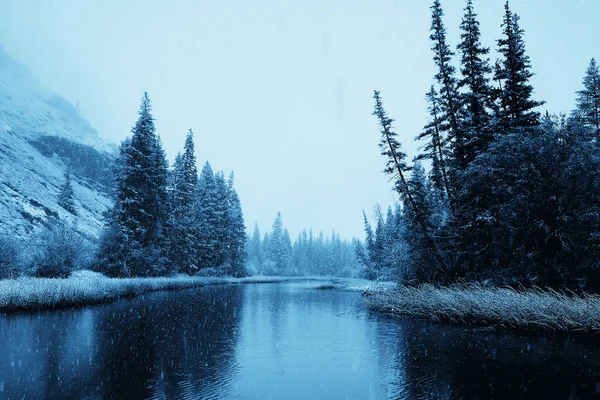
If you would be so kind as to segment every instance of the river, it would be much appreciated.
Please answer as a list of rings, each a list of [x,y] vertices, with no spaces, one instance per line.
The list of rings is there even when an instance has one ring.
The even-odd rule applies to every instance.
[[[392,319],[367,313],[359,293],[316,289],[316,282],[216,286],[169,292],[157,292],[108,304],[74,309],[0,316],[0,399],[38,399],[155,398],[196,399],[215,398],[304,399],[467,398],[600,398],[600,347],[591,340],[539,337],[480,331],[407,319]]]

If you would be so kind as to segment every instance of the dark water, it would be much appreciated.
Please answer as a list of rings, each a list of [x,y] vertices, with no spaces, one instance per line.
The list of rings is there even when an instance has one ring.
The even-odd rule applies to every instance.
[[[279,399],[480,398],[600,398],[600,350],[594,341],[525,337],[467,330],[409,320],[395,320],[369,315],[363,310],[359,293],[318,290],[310,283],[291,283],[212,287],[173,292],[164,292],[89,308],[0,317],[0,399],[43,398],[51,399],[138,398],[236,398]]]

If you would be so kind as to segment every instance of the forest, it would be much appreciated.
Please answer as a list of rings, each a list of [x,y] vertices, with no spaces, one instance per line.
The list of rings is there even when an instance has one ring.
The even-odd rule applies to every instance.
[[[431,8],[430,40],[436,72],[431,86],[426,94],[430,122],[414,137],[421,145],[421,151],[411,162],[403,150],[394,121],[384,106],[381,91],[374,91],[374,114],[379,124],[381,139],[379,145],[386,160],[384,172],[390,176],[401,199],[401,205],[389,210],[386,217],[378,212],[375,232],[365,215],[366,244],[358,249],[359,257],[369,278],[385,276],[409,285],[425,283],[444,285],[465,281],[494,286],[533,287],[594,291],[600,291],[600,70],[593,57],[585,71],[581,89],[576,94],[576,108],[567,114],[553,115],[539,112],[545,101],[537,99],[530,81],[534,73],[525,47],[525,32],[520,26],[520,18],[506,1],[502,25],[502,37],[497,40],[498,62],[490,62],[490,48],[481,43],[480,25],[471,0],[467,1],[460,27],[460,42],[454,51],[448,40],[440,0],[435,0]]]
[[[41,0],[3,2],[0,20],[0,399],[109,399],[362,399],[597,398],[600,393],[600,69],[596,59],[600,1],[485,0],[318,1],[287,0],[70,2]]]
[[[257,223],[248,240],[247,249],[248,256],[247,270],[254,274],[267,275],[324,276],[353,277],[363,277],[362,268],[355,255],[355,250],[360,244],[359,239],[343,240],[334,230],[330,237],[325,237],[321,231],[318,235],[313,235],[312,229],[300,231],[296,240],[292,243],[288,230],[283,225],[281,213],[278,213],[270,231],[261,236]]]
[[[23,275],[54,278],[68,277],[74,270],[89,269],[111,277],[150,277],[184,275],[244,277],[251,274],[292,276],[319,275],[355,277],[361,274],[354,253],[359,240],[343,241],[334,231],[330,238],[302,231],[293,245],[279,213],[270,232],[261,237],[257,225],[250,239],[247,234],[240,199],[234,187],[233,172],[227,179],[222,171],[214,172],[208,160],[199,173],[197,169],[193,130],[188,131],[182,151],[176,157],[171,167],[167,161],[160,137],[156,132],[150,97],[144,93],[132,135],[121,143],[117,159],[112,163],[86,146],[76,145],[66,140],[48,137],[33,144],[47,155],[69,156],[63,183],[57,195],[57,204],[77,217],[72,180],[75,173],[80,182],[96,182],[95,177],[101,176],[101,189],[113,195],[114,204],[105,216],[105,225],[99,240],[84,237],[67,223],[56,221],[23,245],[6,234],[0,236],[0,277],[17,277]],[[99,161],[85,167],[85,160]]]
[[[113,197],[113,206],[106,214],[100,240],[79,237],[69,225],[56,223],[23,245],[5,234],[0,239],[0,276],[66,277],[75,269],[90,269],[112,277],[140,277],[184,275],[330,275],[392,281],[407,285],[431,284],[446,285],[458,282],[593,291],[600,291],[600,210],[600,68],[592,57],[576,97],[576,108],[567,114],[540,113],[545,101],[536,99],[531,80],[533,73],[519,17],[506,2],[502,22],[502,37],[496,41],[497,62],[490,62],[490,48],[482,44],[480,26],[472,1],[466,2],[456,51],[448,41],[441,2],[435,0],[431,8],[430,42],[436,72],[426,96],[430,121],[415,136],[421,151],[410,161],[404,151],[393,120],[384,106],[381,91],[375,90],[373,116],[377,119],[381,136],[379,146],[386,160],[384,172],[389,175],[401,201],[386,210],[376,207],[374,225],[363,211],[366,241],[344,240],[334,231],[330,237],[304,230],[293,243],[279,213],[270,231],[261,236],[258,226],[248,235],[233,174],[226,178],[222,171],[213,171],[208,161],[198,172],[191,128],[182,149],[170,167],[155,126],[150,97],[144,93],[131,136],[122,142],[114,166],[85,147],[48,137],[33,144],[48,156],[75,153],[77,159],[68,166],[57,203],[74,216],[72,175],[94,182],[99,175],[102,188]],[[87,159],[95,160],[93,165],[83,166]]]

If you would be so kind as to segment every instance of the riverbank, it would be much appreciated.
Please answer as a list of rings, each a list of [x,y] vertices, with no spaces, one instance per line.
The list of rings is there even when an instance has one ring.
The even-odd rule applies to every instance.
[[[67,279],[56,279],[23,277],[15,279],[0,280],[0,311],[4,313],[18,311],[53,309],[96,304],[110,302],[125,297],[132,297],[155,291],[176,290],[222,284],[279,283],[297,280],[315,280],[320,278],[310,277],[287,277],[255,276],[242,278],[222,277],[193,277],[181,275],[173,277],[134,278],[109,278],[101,274],[89,271],[76,271]]]
[[[367,305],[370,310],[394,316],[409,316],[421,319],[502,330],[533,331],[545,331],[580,334],[600,334],[600,295],[586,295],[564,294],[549,290],[534,290],[518,291],[508,288],[486,288],[476,285],[459,285],[437,289],[429,284],[418,287],[401,287],[391,290],[375,290],[367,292],[365,298]]]

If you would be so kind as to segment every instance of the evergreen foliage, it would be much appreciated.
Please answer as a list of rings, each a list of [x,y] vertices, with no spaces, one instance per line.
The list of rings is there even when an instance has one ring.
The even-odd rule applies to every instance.
[[[447,196],[450,196],[450,182],[448,176],[447,166],[445,161],[449,156],[444,145],[444,140],[442,136],[442,122],[440,118],[439,98],[434,86],[432,85],[426,96],[427,102],[429,103],[428,110],[430,114],[430,122],[425,126],[423,131],[415,139],[420,141],[426,140],[425,144],[419,149],[424,152],[417,156],[417,160],[423,160],[427,159],[431,160],[431,166],[430,179],[437,190],[445,192]]]
[[[190,129],[186,137],[183,154],[177,154],[173,167],[171,187],[172,195],[171,242],[171,256],[175,270],[189,274],[193,273],[199,269],[196,263],[198,257],[196,248],[198,239],[194,225],[194,208],[196,187],[198,183],[198,176],[192,130]]]
[[[233,186],[233,173],[231,173],[227,186],[228,190],[227,203],[227,243],[229,243],[227,254],[227,260],[229,267],[228,274],[234,276],[243,276],[246,274],[245,269],[245,264],[247,259],[246,244],[246,229],[240,200],[238,195]]]
[[[386,217],[377,211],[375,231],[364,214],[366,236],[365,245],[356,249],[357,258],[364,267],[366,277],[373,279],[391,275],[403,283],[423,283],[446,284],[461,280],[489,282],[496,284],[549,286],[555,288],[599,290],[600,214],[600,149],[599,144],[600,74],[595,61],[591,61],[583,81],[583,89],[577,93],[577,107],[570,118],[547,115],[542,119],[537,109],[543,102],[532,100],[531,67],[518,17],[506,3],[502,26],[504,34],[498,42],[500,58],[496,66],[492,85],[487,48],[482,45],[479,25],[472,0],[467,0],[461,25],[461,41],[457,47],[460,54],[460,77],[455,77],[456,72],[442,19],[443,13],[439,0],[434,0],[432,10],[431,38],[436,69],[435,82],[426,95],[430,120],[416,139],[424,142],[412,168],[406,161],[389,117],[383,108],[379,92],[375,92],[375,110],[382,138],[379,144],[386,159],[386,172],[394,177],[394,187],[400,194],[401,206],[388,212]],[[418,161],[425,159],[432,163],[428,176]],[[394,254],[394,247],[403,250]]]
[[[433,60],[437,70],[435,78],[440,88],[439,92],[440,118],[442,122],[439,126],[446,133],[446,139],[450,146],[453,156],[452,160],[454,161],[453,169],[463,170],[466,165],[466,138],[463,130],[459,122],[459,115],[461,107],[461,97],[458,90],[458,83],[456,77],[456,68],[451,64],[452,58],[455,54],[450,48],[447,42],[446,36],[447,32],[443,22],[444,13],[439,0],[435,0],[431,8],[432,14],[430,31],[431,31],[430,39],[432,43],[432,50],[434,54]]]
[[[71,175],[69,170],[67,168],[67,172],[65,174],[65,181],[59,193],[57,203],[67,211],[72,214],[76,215],[74,200],[74,193],[73,188],[71,182]]]
[[[256,222],[253,231],[247,243],[248,268],[254,271],[258,271],[261,269],[263,261],[263,243],[261,237],[260,231],[257,223]]]
[[[240,200],[233,186],[233,174],[228,183],[222,172],[214,173],[209,163],[205,164],[198,178],[192,129],[188,131],[182,153],[178,154],[170,171],[160,139],[156,134],[149,96],[145,93],[142,99],[138,119],[132,130],[132,136],[121,143],[119,159],[115,162],[115,205],[107,214],[106,228],[102,236],[95,268],[111,276],[154,276],[181,273],[190,274],[203,273],[245,276],[246,249],[246,234]]]
[[[139,117],[132,129],[132,137],[121,144],[120,157],[116,164],[115,175],[116,186],[115,197],[115,205],[109,216],[109,229],[119,230],[106,237],[124,239],[124,244],[114,243],[110,247],[122,248],[118,258],[122,264],[116,269],[128,276],[155,276],[163,274],[168,263],[165,239],[169,213],[167,198],[167,163],[161,143],[155,132],[154,118],[151,112],[151,101],[145,92],[138,113]]]
[[[472,0],[467,0],[464,16],[460,25],[461,33],[461,41],[457,47],[461,55],[461,77],[458,82],[458,88],[465,91],[461,94],[463,107],[461,118],[462,129],[465,133],[465,164],[467,165],[474,160],[477,154],[486,151],[489,144],[493,139],[493,132],[491,124],[491,117],[489,110],[492,104],[492,96],[493,90],[490,84],[489,75],[492,71],[487,56],[490,49],[482,46],[480,38],[480,26],[474,9]]]
[[[311,230],[300,232],[293,244],[285,227],[280,213],[278,213],[270,233],[266,232],[261,241],[257,223],[247,246],[249,263],[253,273],[262,275],[323,276],[358,277],[361,273],[361,268],[356,256],[357,249],[361,249],[363,245],[356,238],[350,241],[342,240],[339,235],[334,231],[330,237],[325,237],[321,231],[315,239]]]
[[[519,22],[520,18],[510,10],[509,1],[505,5],[505,13],[503,21],[503,37],[498,40],[498,52],[503,56],[500,62],[496,66],[494,79],[499,82],[500,116],[503,131],[510,132],[520,129],[531,131],[535,127],[539,125],[540,113],[533,109],[544,104],[544,102],[532,100],[533,88],[529,81],[533,75],[531,71],[531,63],[529,57],[526,53],[525,45],[523,36],[524,30],[520,28]]]
[[[596,142],[600,144],[600,68],[597,64],[595,59],[592,58],[584,76],[583,83],[583,89],[577,92],[576,102],[577,107],[574,113],[577,118],[587,127],[594,130]]]

